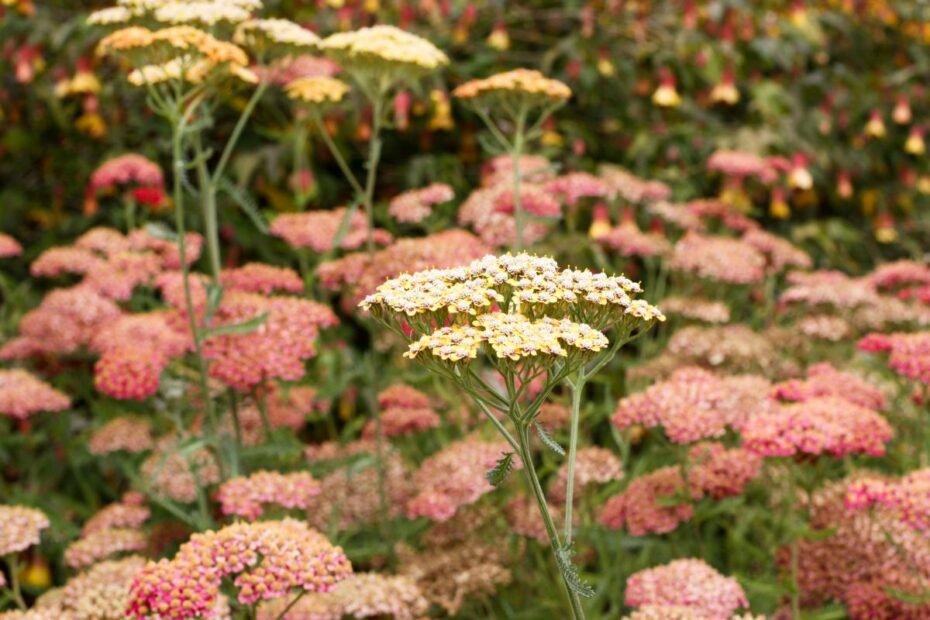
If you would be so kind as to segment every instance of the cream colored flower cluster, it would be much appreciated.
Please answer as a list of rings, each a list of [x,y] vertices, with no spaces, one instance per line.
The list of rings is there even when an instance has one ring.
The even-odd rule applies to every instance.
[[[316,47],[321,40],[315,33],[287,19],[273,18],[275,19],[251,19],[238,24],[232,42],[260,54],[278,51],[285,52],[307,51]]]
[[[11,505],[0,505],[0,556],[7,555],[20,552],[39,543],[41,531],[48,527],[50,523],[48,517],[41,511],[23,506]]]
[[[309,104],[319,105],[340,102],[345,96],[349,90],[349,86],[344,82],[338,79],[324,76],[314,76],[312,77],[299,78],[285,85],[285,91],[288,97],[294,100]]]
[[[448,64],[449,60],[444,53],[427,40],[392,26],[381,25],[348,32],[334,34],[321,41],[321,48],[332,56],[339,62],[349,68],[373,69],[379,67],[389,68],[391,65],[421,73],[434,70]]]
[[[496,74],[484,79],[474,80],[463,83],[453,91],[453,95],[459,99],[475,101],[481,103],[492,103],[500,98],[518,96],[523,97],[527,103],[550,104],[561,103],[571,97],[571,89],[565,84],[557,80],[547,78],[539,71],[523,69],[518,69]]]
[[[469,316],[491,311],[496,307],[533,318],[548,317],[562,318],[567,317],[603,330],[626,319],[646,321],[665,320],[660,310],[642,300],[632,298],[642,290],[639,285],[622,276],[610,276],[585,270],[560,270],[554,259],[524,254],[516,255],[486,256],[465,267],[424,271],[402,275],[386,282],[360,303],[361,307],[381,319],[388,313],[402,314],[409,320],[425,315],[424,319],[463,321]]]
[[[195,23],[207,26],[213,26],[221,22],[235,24],[250,19],[250,12],[235,3],[228,2],[206,1],[187,2],[183,1],[175,1],[166,3],[154,10],[154,19],[159,22],[173,24],[188,24]]]

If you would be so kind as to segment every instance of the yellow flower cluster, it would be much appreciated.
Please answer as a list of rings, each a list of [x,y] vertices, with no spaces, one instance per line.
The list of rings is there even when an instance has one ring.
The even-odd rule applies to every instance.
[[[497,98],[509,96],[523,96],[534,102],[560,103],[571,97],[571,89],[565,84],[557,80],[547,78],[539,71],[523,69],[517,69],[510,71],[496,74],[484,79],[468,81],[457,87],[453,92],[454,97],[465,100],[480,100]]]
[[[332,35],[321,41],[321,48],[345,66],[368,69],[387,64],[418,72],[423,72],[437,69],[448,64],[449,60],[444,53],[427,40],[392,26],[381,25]]]
[[[337,103],[343,99],[350,88],[347,84],[338,79],[322,76],[299,78],[287,84],[284,90],[289,98],[306,103],[315,104]]]
[[[606,336],[588,325],[576,323],[567,319],[560,320],[548,318],[533,321],[522,315],[497,312],[479,316],[472,324],[445,327],[424,336],[410,345],[404,356],[413,359],[420,353],[426,351],[443,360],[453,362],[476,358],[482,344],[488,344],[496,357],[513,361],[539,357],[567,357],[570,353],[565,346],[580,352],[595,352],[603,350],[609,343]]]
[[[289,20],[277,18],[273,19],[252,19],[239,24],[233,37],[233,42],[249,49],[262,51],[275,46],[286,46],[292,48],[311,48],[316,46],[320,41],[319,37],[311,31]]]
[[[154,10],[154,16],[155,20],[163,23],[180,24],[196,23],[209,26],[213,26],[220,22],[237,23],[242,22],[250,18],[250,14],[248,10],[233,2],[199,1],[191,2],[176,1],[165,3]]]

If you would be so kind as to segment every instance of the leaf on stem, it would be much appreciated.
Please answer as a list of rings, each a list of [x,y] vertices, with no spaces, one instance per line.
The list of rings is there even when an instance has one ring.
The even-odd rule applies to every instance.
[[[562,446],[552,438],[541,423],[535,421],[534,425],[541,441],[550,449],[560,456],[565,456],[566,452]]]
[[[594,596],[595,592],[591,586],[580,577],[578,570],[573,561],[574,550],[572,545],[567,545],[560,548],[556,554],[557,563],[566,583],[571,590],[578,595],[587,598]]]
[[[268,312],[264,312],[246,321],[222,325],[206,330],[204,337],[207,338],[224,335],[239,335],[251,333],[258,329],[268,319]]]
[[[268,234],[268,227],[257,205],[248,194],[244,192],[237,186],[226,179],[219,179],[219,186],[226,194],[230,196],[237,205],[250,220],[257,229],[264,234]]]
[[[496,487],[503,483],[510,472],[513,468],[513,462],[514,452],[505,452],[501,458],[497,460],[495,467],[486,472],[485,476],[487,480],[491,485]]]

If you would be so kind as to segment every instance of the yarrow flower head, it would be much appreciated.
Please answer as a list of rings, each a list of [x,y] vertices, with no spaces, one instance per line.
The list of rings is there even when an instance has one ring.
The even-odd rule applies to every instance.
[[[627,581],[625,604],[635,607],[650,605],[666,605],[686,608],[713,620],[728,620],[736,610],[748,607],[748,601],[742,588],[737,581],[722,575],[702,560],[696,559],[675,560],[666,565],[641,571],[631,576]]]
[[[22,506],[8,505],[0,505],[0,556],[4,556],[22,551],[39,543],[41,531],[49,527],[50,523],[48,518],[42,511]]]
[[[885,507],[899,520],[916,530],[923,531],[930,529],[930,469],[924,468],[910,473],[896,481],[889,481],[867,478],[850,482],[846,491],[845,505],[852,510],[861,510],[876,505]]]
[[[148,542],[142,531],[130,528],[107,528],[90,531],[67,547],[64,556],[65,563],[72,568],[83,568],[120,553],[143,550]]]
[[[320,492],[320,483],[307,472],[296,472],[288,474],[270,471],[259,471],[247,477],[234,478],[222,484],[216,494],[224,514],[237,516],[254,521],[264,513],[264,505],[271,504],[287,509],[308,509],[314,499]]]
[[[333,209],[280,215],[271,223],[270,232],[296,248],[308,248],[320,253],[326,252],[333,249],[344,220],[347,216],[347,207]],[[362,213],[356,211],[348,219],[346,231],[339,244],[341,249],[355,249],[363,245],[367,237],[367,221]],[[388,232],[376,228],[374,232],[374,242],[383,245],[391,242],[392,238]]]
[[[26,370],[18,369],[0,369],[0,415],[6,416],[21,420],[26,419],[39,412],[48,411],[55,412],[65,410],[71,406],[71,401],[68,396],[37,378]]]
[[[392,199],[389,205],[389,214],[397,221],[401,223],[417,223],[425,219],[431,214],[433,206],[450,201],[454,198],[454,192],[451,186],[441,183],[436,183],[426,187],[401,193]]]
[[[18,256],[22,254],[22,247],[20,243],[11,236],[4,233],[0,233],[0,258],[6,258]]]
[[[275,18],[271,19],[250,19],[239,23],[233,36],[232,42],[252,52],[264,62],[285,56],[315,49],[320,41],[319,37],[311,31],[287,19]]]
[[[221,281],[225,289],[257,293],[268,295],[276,291],[295,293],[303,292],[304,284],[299,275],[292,269],[278,267],[262,263],[253,262],[237,268],[225,269],[220,276]]]
[[[515,109],[526,108],[545,108],[559,106],[572,96],[571,89],[560,81],[547,78],[539,71],[523,69],[515,70],[496,74],[484,79],[472,80],[458,86],[452,95],[479,108],[492,108],[505,104],[513,105]]]
[[[147,420],[122,416],[109,421],[99,428],[91,436],[87,447],[91,453],[97,455],[104,455],[119,451],[125,451],[131,453],[138,453],[150,449],[153,445],[153,440],[151,432],[151,425]]]
[[[298,102],[318,107],[341,102],[349,90],[349,86],[341,80],[327,76],[309,76],[296,79],[285,85],[285,92],[289,98]]]
[[[331,35],[320,42],[320,48],[356,77],[366,90],[371,88],[373,93],[383,94],[399,82],[412,80],[439,69],[449,63],[448,57],[427,40],[392,26],[378,25]]]
[[[286,520],[233,524],[222,529],[193,535],[172,559],[148,564],[136,577],[132,585],[127,613],[130,617],[143,620],[155,614],[164,619],[181,620],[200,617],[210,611],[218,598],[223,581],[230,577],[237,590],[237,602],[246,605],[288,596],[296,589],[311,593],[330,592],[337,583],[352,575],[351,565],[341,549],[330,544],[326,538],[300,521]]]

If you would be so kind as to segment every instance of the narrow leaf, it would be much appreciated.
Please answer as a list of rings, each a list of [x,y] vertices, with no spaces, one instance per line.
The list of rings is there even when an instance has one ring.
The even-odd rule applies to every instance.
[[[565,456],[565,451],[563,447],[551,437],[541,423],[537,422],[534,425],[541,441],[550,449],[561,456]]]
[[[594,596],[595,592],[592,587],[581,578],[576,567],[573,562],[572,557],[574,553],[572,546],[562,546],[556,555],[557,563],[569,588],[578,595],[587,598]]]
[[[501,458],[497,460],[495,467],[486,472],[485,476],[487,480],[491,485],[496,487],[503,483],[507,476],[513,468],[513,458],[514,454],[511,452],[506,452]]]
[[[252,222],[258,230],[264,234],[268,234],[268,227],[258,207],[251,197],[234,184],[225,179],[221,179],[219,185],[222,190],[233,199],[243,212]]]
[[[153,222],[146,225],[145,229],[148,234],[157,239],[174,243],[177,243],[178,239],[177,234],[162,223]]]
[[[221,325],[211,328],[206,331],[205,336],[207,338],[223,335],[241,335],[251,333],[258,329],[268,319],[268,312],[264,312],[244,322]]]

